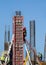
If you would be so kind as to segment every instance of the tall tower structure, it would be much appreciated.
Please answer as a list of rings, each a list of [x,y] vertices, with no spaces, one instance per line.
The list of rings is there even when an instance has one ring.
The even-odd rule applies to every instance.
[[[8,50],[8,46],[7,37],[6,25],[5,26],[5,30],[4,41],[4,51],[7,51]]]
[[[8,41],[7,40],[7,36],[6,25],[5,26],[5,31],[4,38],[4,42]]]
[[[8,25],[8,42],[10,45],[10,25]]]
[[[44,51],[44,61],[46,61],[46,34],[45,36],[45,40]]]
[[[13,17],[13,31],[14,37],[13,50],[13,65],[23,65],[23,16],[21,16],[21,11],[16,11],[16,16]]]
[[[35,20],[31,20],[33,21],[30,21],[30,43],[31,47],[35,48]],[[34,59],[34,54],[31,50],[31,52],[30,56],[33,61]]]

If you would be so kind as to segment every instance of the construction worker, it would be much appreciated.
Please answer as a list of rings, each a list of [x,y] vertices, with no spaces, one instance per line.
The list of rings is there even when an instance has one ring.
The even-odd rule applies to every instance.
[[[40,56],[41,54],[40,59],[42,62],[42,53],[41,52]]]
[[[40,60],[41,62],[42,60],[42,53],[39,53],[38,56]]]
[[[25,43],[25,38],[27,34],[26,29],[24,26],[23,31],[23,40]]]
[[[5,56],[1,56],[1,63],[4,64],[5,62]]]

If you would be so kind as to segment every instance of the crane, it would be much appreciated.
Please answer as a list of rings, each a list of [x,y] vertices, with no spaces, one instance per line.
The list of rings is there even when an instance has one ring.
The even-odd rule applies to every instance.
[[[26,39],[26,43],[30,48],[33,52],[34,53],[35,53],[36,58],[36,62],[40,65],[46,65],[46,62],[44,62],[40,61],[39,57],[38,57],[35,49],[31,47],[28,41]],[[30,65],[31,64],[32,65],[32,64],[29,54],[31,52],[29,52],[27,47],[25,47],[27,54],[26,58],[25,59],[24,65],[28,65],[29,64]],[[29,61],[28,62],[28,60],[29,60]],[[29,63],[30,61],[30,64]]]

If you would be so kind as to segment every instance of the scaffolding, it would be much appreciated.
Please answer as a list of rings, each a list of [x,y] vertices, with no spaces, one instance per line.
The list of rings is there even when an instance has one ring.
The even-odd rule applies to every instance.
[[[13,17],[13,31],[14,37],[13,50],[13,65],[23,65],[23,15],[22,17],[20,13],[22,13],[20,11],[16,11],[16,16]]]

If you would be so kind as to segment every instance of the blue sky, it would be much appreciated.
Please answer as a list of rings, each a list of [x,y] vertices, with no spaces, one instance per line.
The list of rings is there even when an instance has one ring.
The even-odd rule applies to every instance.
[[[0,51],[1,51],[5,48],[3,47],[4,43],[4,35],[5,25],[7,25],[7,29],[8,29],[8,25],[10,25],[11,36],[12,38],[12,23],[13,19],[12,19],[15,14],[16,9],[17,10],[20,10],[21,11],[23,16],[24,16],[24,25],[27,29],[27,40],[31,39],[28,37],[30,37],[29,33],[30,35],[29,30],[29,21],[31,20],[35,20],[36,22],[35,21],[36,25],[36,46],[37,52],[42,52],[43,54],[44,50],[45,37],[46,29],[46,0],[0,0]]]

